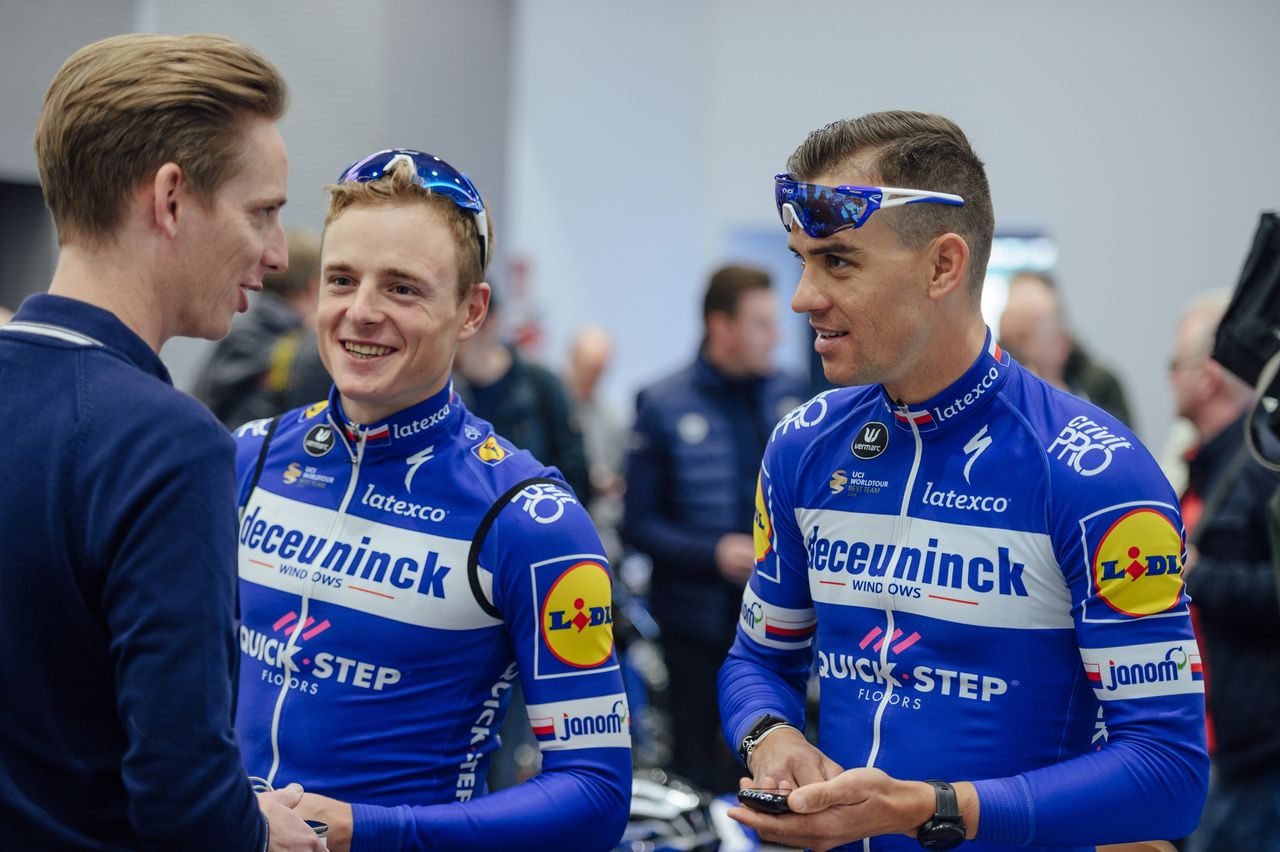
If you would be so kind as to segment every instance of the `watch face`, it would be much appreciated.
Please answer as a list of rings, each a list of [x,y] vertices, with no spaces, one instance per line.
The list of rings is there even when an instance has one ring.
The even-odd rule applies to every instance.
[[[924,848],[944,850],[957,847],[964,841],[966,832],[964,826],[950,822],[938,822],[932,821],[922,826],[918,833],[918,841]]]

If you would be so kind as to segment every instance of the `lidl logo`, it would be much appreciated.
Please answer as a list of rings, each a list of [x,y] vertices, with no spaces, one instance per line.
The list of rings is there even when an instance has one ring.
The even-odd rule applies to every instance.
[[[472,449],[473,454],[481,461],[491,466],[497,465],[507,457],[507,452],[497,441],[496,436],[491,434],[486,440]]]
[[[772,549],[772,523],[764,497],[763,491],[762,474],[758,475],[755,503],[755,511],[753,527],[754,555],[757,563],[761,562],[768,556]]]
[[[591,669],[609,660],[613,646],[610,578],[603,565],[592,561],[580,561],[565,569],[552,583],[543,601],[541,615],[541,634],[545,647],[557,661],[574,669]]]
[[[1152,508],[1142,508],[1124,513],[1104,534],[1093,556],[1092,569],[1098,594],[1111,608],[1125,615],[1142,616],[1167,611],[1178,602],[1182,589],[1181,539],[1178,530],[1166,515]]]

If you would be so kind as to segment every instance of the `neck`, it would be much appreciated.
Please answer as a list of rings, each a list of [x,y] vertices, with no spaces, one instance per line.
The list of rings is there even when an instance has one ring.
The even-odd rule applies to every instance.
[[[502,378],[511,367],[513,360],[508,348],[497,341],[477,347],[460,348],[455,366],[459,373],[471,384],[478,387],[487,387]]]
[[[57,266],[49,289],[50,294],[85,302],[110,312],[158,353],[171,334],[165,327],[162,296],[152,278],[145,274],[146,260],[118,243],[106,247],[90,248],[68,244],[60,250]]]
[[[975,311],[970,318],[955,317],[953,321],[945,321],[926,331],[916,342],[916,352],[923,354],[904,376],[884,382],[885,390],[894,401],[913,405],[932,398],[959,379],[975,361],[986,343],[986,328],[979,313]]]

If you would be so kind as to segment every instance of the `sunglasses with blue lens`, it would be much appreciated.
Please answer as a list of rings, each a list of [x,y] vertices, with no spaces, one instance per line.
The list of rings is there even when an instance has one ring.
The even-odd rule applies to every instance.
[[[797,222],[807,235],[816,239],[827,237],[841,230],[861,227],[877,209],[919,203],[936,203],[963,207],[963,197],[953,194],[913,189],[843,185],[834,187],[798,182],[785,173],[775,176],[775,199],[779,214],[785,229],[790,232],[793,222]]]
[[[468,177],[437,156],[410,149],[397,148],[379,151],[355,162],[343,171],[337,183],[376,181],[384,176],[395,161],[406,161],[414,168],[417,184],[432,193],[441,195],[451,200],[458,208],[473,214],[479,240],[481,269],[485,268],[488,250],[488,231],[487,214],[479,192]]]

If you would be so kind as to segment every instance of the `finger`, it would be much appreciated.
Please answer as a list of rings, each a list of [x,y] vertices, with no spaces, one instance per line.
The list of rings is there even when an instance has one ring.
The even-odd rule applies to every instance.
[[[796,767],[793,779],[796,787],[799,787],[822,782],[828,780],[824,775],[822,762],[809,760]]]
[[[303,787],[300,784],[292,783],[281,789],[277,790],[272,793],[278,801],[291,809],[296,807],[300,802],[304,793]]]
[[[844,772],[844,769],[838,764],[824,755],[822,761],[820,772],[824,780],[832,780]]]

